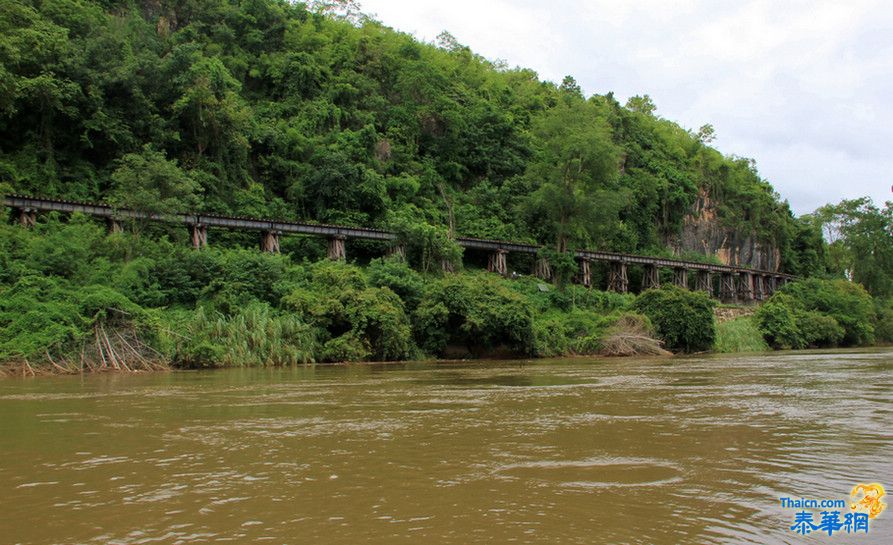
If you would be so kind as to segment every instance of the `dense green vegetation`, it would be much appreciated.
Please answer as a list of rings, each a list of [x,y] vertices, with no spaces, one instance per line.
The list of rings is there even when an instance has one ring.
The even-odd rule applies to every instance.
[[[716,333],[713,309],[717,303],[704,292],[687,290],[673,286],[668,286],[660,289],[654,289],[643,292],[634,303],[633,308],[648,317],[654,325],[658,336],[665,341],[668,349],[694,352],[710,350],[714,345]]]
[[[43,216],[34,231],[0,224],[0,361],[64,368],[152,368],[159,363],[195,367],[453,356],[661,353],[653,335],[674,351],[761,349],[755,330],[771,347],[852,346],[893,340],[893,205],[880,209],[867,200],[846,201],[796,219],[749,159],[725,156],[711,146],[712,127],[693,132],[659,116],[647,94],[620,104],[611,93],[586,97],[571,76],[558,84],[541,81],[533,71],[485,60],[445,33],[432,45],[355,14],[349,17],[283,0],[179,1],[0,0],[0,192],[101,201],[156,213],[190,210],[383,227],[397,232],[409,262],[379,258],[385,248],[362,241],[351,246],[351,264],[323,261],[324,242],[296,237],[283,240],[282,255],[259,254],[249,233],[214,233],[210,250],[192,251],[182,233],[165,226],[134,223],[123,233],[109,235],[91,218]],[[716,205],[717,223],[779,250],[782,271],[817,278],[790,285],[764,305],[753,320],[714,326],[712,302],[704,295],[667,287],[635,296],[601,292],[570,284],[576,266],[566,249],[584,247],[665,255],[695,201],[707,198]],[[542,242],[556,278],[554,286],[526,276],[512,281],[478,271],[483,256],[465,255],[452,239],[457,235]],[[529,256],[514,256],[513,269],[530,271]]]
[[[436,44],[425,44],[364,17],[342,17],[281,0],[183,2],[41,0],[1,0],[0,7],[0,181],[16,192],[93,200],[164,211],[192,208],[243,215],[305,219],[417,230],[426,226],[463,235],[548,242],[560,251],[571,245],[666,254],[665,241],[679,232],[685,213],[702,193],[719,203],[719,221],[781,249],[784,269],[800,272],[815,252],[814,240],[797,235],[797,222],[750,160],[724,156],[710,146],[711,131],[692,132],[658,116],[647,94],[622,105],[610,94],[585,97],[571,76],[559,84],[540,81],[534,71],[485,60],[444,33]]]
[[[810,279],[787,285],[758,309],[755,318],[768,343],[774,348],[796,348],[870,345],[876,341],[875,330],[878,318],[873,299],[860,285],[844,280],[831,280]]]
[[[237,248],[196,251],[154,233],[120,233],[107,235],[104,226],[78,214],[63,222],[51,214],[32,231],[13,225],[0,226],[0,254],[5,263],[0,275],[0,361],[73,368],[110,367],[109,361],[167,363],[188,367],[405,359],[431,356],[536,355],[600,354],[603,338],[622,334],[617,323],[646,327],[647,320],[629,313],[635,297],[570,286],[560,289],[529,276],[513,281],[485,272],[421,274],[397,258],[375,259],[365,267],[326,260],[296,263],[290,257]]]

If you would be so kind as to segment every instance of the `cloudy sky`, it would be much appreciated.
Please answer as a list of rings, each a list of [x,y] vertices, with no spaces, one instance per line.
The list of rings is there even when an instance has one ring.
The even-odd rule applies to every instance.
[[[743,0],[589,0],[360,0],[363,10],[392,27],[430,42],[444,29],[483,56],[536,70],[543,79],[559,82],[566,73],[574,76],[586,94],[613,92],[621,102],[633,95],[649,93],[658,108],[657,114],[693,129],[710,122],[719,136],[713,144],[724,153],[755,158],[760,171],[799,215],[828,202],[867,195],[879,204],[893,199],[893,10],[890,0],[793,1]]]

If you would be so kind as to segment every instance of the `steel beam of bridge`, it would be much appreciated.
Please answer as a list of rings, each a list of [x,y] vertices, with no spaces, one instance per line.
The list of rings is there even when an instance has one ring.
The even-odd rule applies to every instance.
[[[3,205],[31,214],[36,211],[54,211],[72,213],[76,212],[112,220],[135,219],[184,224],[190,226],[217,227],[238,230],[253,230],[263,232],[288,233],[326,237],[391,241],[397,241],[397,235],[389,231],[368,228],[228,216],[209,214],[155,214],[118,208],[105,204],[57,200],[25,196],[11,195],[3,198]],[[792,275],[777,272],[724,265],[718,265],[666,258],[620,253],[585,250],[574,250],[575,257],[580,260],[597,261],[611,263],[632,264],[730,274],[750,274],[772,277],[783,281],[793,279]],[[542,247],[534,244],[467,237],[456,237],[456,243],[465,248],[497,252],[536,254]]]

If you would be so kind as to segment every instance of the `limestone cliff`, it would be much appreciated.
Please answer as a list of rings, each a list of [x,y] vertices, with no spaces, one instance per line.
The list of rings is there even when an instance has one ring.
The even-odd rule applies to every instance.
[[[682,233],[667,242],[677,253],[686,252],[697,252],[716,256],[725,264],[777,271],[780,266],[780,253],[778,248],[757,239],[752,232],[743,232],[723,225],[716,206],[707,192],[702,190],[683,222]]]

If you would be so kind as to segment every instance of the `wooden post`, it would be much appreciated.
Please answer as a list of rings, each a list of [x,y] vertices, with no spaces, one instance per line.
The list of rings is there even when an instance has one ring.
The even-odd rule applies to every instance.
[[[280,253],[280,248],[279,231],[263,231],[261,241],[261,250],[270,253]]]
[[[578,282],[579,283],[588,288],[591,287],[591,260],[587,258],[581,258],[579,263]]]
[[[765,299],[765,279],[764,275],[758,274],[754,275],[753,274],[754,297],[756,301],[761,301]]]
[[[678,267],[674,269],[674,276],[673,281],[676,286],[686,289],[688,289],[688,270],[684,268]]]
[[[721,274],[720,291],[720,298],[723,303],[731,303],[736,300],[737,292],[735,278],[734,274],[730,272],[724,272]]]
[[[660,287],[660,279],[658,266],[654,264],[645,265],[642,283],[642,291],[649,289]]]
[[[22,227],[29,228],[33,228],[36,224],[36,210],[26,208],[22,209],[19,209],[19,222]]]
[[[608,290],[620,293],[628,293],[628,267],[627,263],[619,261],[612,261],[610,265],[608,283]]]
[[[397,244],[388,248],[387,255],[389,257],[394,257],[401,261],[405,261],[406,257],[406,253],[405,246],[401,244]]]
[[[342,261],[346,260],[345,237],[341,236],[337,236],[328,238],[327,256],[329,259],[337,261]]]
[[[189,227],[193,248],[199,250],[205,248],[207,245],[207,230],[206,226],[199,224],[191,224]]]
[[[534,270],[534,275],[539,279],[547,281],[551,279],[552,275],[550,265],[546,258],[538,258],[535,263]]]
[[[106,222],[107,228],[107,233],[110,235],[123,233],[124,231],[123,227],[117,219],[113,218],[107,218]]]
[[[752,302],[754,297],[753,284],[753,275],[745,270],[739,273],[738,291],[739,297],[743,302]]]
[[[712,277],[710,271],[704,270],[700,270],[697,272],[696,285],[696,290],[701,291],[705,291],[709,296],[713,297],[713,286]]]
[[[503,276],[507,276],[507,265],[506,260],[507,250],[499,249],[490,254],[488,261],[487,271],[491,272],[495,272]]]

